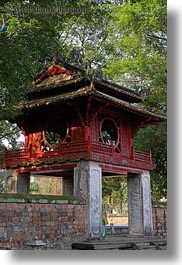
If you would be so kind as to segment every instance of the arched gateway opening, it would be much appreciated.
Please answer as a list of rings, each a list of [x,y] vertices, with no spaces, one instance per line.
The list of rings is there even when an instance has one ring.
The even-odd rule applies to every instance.
[[[151,152],[142,152],[134,149],[132,141],[138,130],[149,125],[157,125],[166,118],[141,108],[137,105],[143,100],[139,94],[129,89],[98,78],[91,80],[87,72],[63,61],[54,62],[37,78],[31,91],[27,93],[27,98],[24,102],[20,102],[17,107],[22,112],[10,122],[18,125],[25,137],[24,148],[17,150],[5,150],[4,155],[3,167],[6,171],[6,181],[5,186],[6,192],[25,193],[30,192],[30,176],[59,178],[61,194],[75,197],[80,204],[85,205],[85,237],[97,237],[102,235],[102,184],[104,178],[123,176],[127,179],[128,203],[128,233],[136,235],[146,234],[151,235],[153,230],[152,219],[150,185],[150,171],[153,170]]]

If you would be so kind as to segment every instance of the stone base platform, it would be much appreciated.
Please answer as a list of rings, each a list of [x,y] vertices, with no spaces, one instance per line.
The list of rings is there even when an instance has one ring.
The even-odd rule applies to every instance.
[[[117,250],[150,250],[166,250],[167,248],[167,240],[165,239],[161,239],[157,237],[151,236],[138,236],[122,235],[121,236],[115,235],[108,235],[104,238],[94,238],[96,239],[91,238],[81,242],[76,242],[72,244],[72,249],[79,250]]]

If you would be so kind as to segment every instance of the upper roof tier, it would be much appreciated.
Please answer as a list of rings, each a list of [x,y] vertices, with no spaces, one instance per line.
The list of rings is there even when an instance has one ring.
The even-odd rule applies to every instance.
[[[40,72],[37,78],[34,83],[34,89],[28,93],[28,98],[29,100],[41,98],[58,94],[60,94],[71,91],[70,90],[76,90],[82,86],[88,86],[92,85],[92,88],[98,91],[105,93],[109,95],[132,103],[137,102],[143,101],[143,98],[136,92],[132,90],[116,84],[107,81],[99,78],[94,74],[89,74],[87,70],[84,70],[77,67],[71,65],[63,61],[58,61],[60,62],[55,62],[47,66],[44,70]]]
[[[149,122],[147,123],[154,124],[166,120],[165,116],[151,112],[145,109],[138,105],[138,103],[143,101],[143,98],[136,92],[132,90],[97,77],[97,75],[95,74],[90,75],[88,71],[79,68],[71,65],[63,61],[58,61],[60,62],[55,62],[49,65],[41,72],[39,74],[36,80],[35,80],[33,89],[27,94],[27,100],[19,103],[17,107],[18,108],[24,111],[31,111],[31,109],[35,109],[50,105],[59,104],[65,104],[65,102],[71,102],[76,100],[80,102],[85,98],[92,97],[92,99],[101,103],[99,104],[107,103],[111,106],[125,111],[131,114],[139,117],[143,119],[147,119]]]

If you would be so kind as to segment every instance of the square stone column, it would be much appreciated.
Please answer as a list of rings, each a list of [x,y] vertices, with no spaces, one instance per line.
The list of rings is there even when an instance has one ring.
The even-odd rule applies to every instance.
[[[18,174],[17,177],[17,193],[21,193],[25,194],[29,193],[30,189],[30,173],[25,173],[23,174]]]
[[[73,196],[73,177],[71,177],[65,176],[67,177],[63,177],[62,180],[62,195],[65,196]]]
[[[76,196],[80,201],[81,202],[85,203],[87,207],[86,219],[88,227],[88,235],[92,237],[97,237],[101,236],[102,226],[102,176],[101,169],[98,164],[98,163],[90,161],[80,161],[77,165],[77,166],[74,170],[74,196]]]
[[[16,171],[17,170],[10,169],[6,171],[5,182],[4,187],[4,191],[7,193],[29,193],[30,183],[30,173],[21,174],[17,174]]]
[[[150,172],[148,171],[143,171],[143,173],[141,176],[142,186],[142,190],[143,208],[143,221],[144,233],[147,235],[152,235],[153,233],[153,226],[152,211],[151,194],[150,174]]]
[[[148,171],[144,171],[141,175],[133,174],[128,174],[128,210],[129,230],[129,234],[138,235],[143,234],[148,235],[152,235],[153,231],[152,214],[151,197],[150,182],[150,174]]]
[[[16,171],[12,169],[8,169],[7,171],[6,169],[5,175],[4,190],[5,193],[16,193],[17,191],[17,175]]]

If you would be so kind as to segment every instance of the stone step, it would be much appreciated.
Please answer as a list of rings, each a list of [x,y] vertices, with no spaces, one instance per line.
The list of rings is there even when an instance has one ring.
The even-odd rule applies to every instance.
[[[128,236],[122,237],[124,236],[120,237],[106,237],[105,239],[101,238],[93,239],[89,238],[88,240],[80,242],[73,243],[72,245],[72,249],[89,250],[107,250],[111,249],[126,250],[126,249],[131,250],[145,250],[149,249],[162,250],[167,248],[167,241],[165,240],[153,237],[132,237]]]

